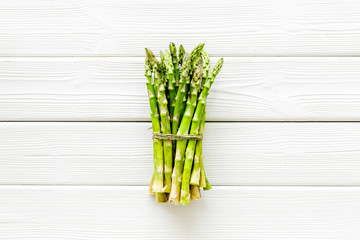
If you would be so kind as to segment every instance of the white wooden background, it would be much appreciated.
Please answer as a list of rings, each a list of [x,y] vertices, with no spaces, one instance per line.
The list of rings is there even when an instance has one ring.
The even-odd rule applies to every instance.
[[[360,237],[360,0],[225,0],[221,1],[111,0],[0,0],[0,240],[34,240],[63,239],[83,240],[144,239],[328,240],[354,240]],[[145,81],[143,76],[144,46],[156,51],[166,48],[170,41],[183,44],[187,50],[204,41],[213,63],[220,57],[225,57],[225,65],[215,83],[209,98],[204,154],[208,177],[215,188],[204,193],[202,199],[187,206],[159,205],[146,191],[152,172],[152,146]]]

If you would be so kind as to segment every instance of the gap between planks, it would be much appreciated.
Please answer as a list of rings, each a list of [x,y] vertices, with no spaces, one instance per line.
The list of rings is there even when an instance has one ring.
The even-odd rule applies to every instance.
[[[222,58],[359,58],[360,56],[360,55],[255,55],[236,55],[238,56],[230,55],[232,56],[224,55],[220,55],[214,54],[216,55],[209,54],[210,57]],[[112,56],[108,56],[104,55],[104,56],[99,55],[87,56],[83,55],[75,56],[67,55],[69,56],[58,55],[60,56],[53,55],[49,56],[45,55],[41,56],[35,55],[23,55],[25,56],[18,55],[14,56],[6,55],[0,55],[0,58],[145,58],[145,54],[144,56],[135,56],[137,55],[131,56],[132,55],[126,56],[118,56],[116,55]],[[160,56],[156,53],[154,54],[158,57]],[[162,51],[164,49],[160,49],[159,51],[161,50]]]
[[[59,188],[65,187],[78,188],[104,188],[102,187],[111,188],[124,188],[122,189],[131,188],[147,188],[147,185],[130,185],[96,184],[39,184],[0,184],[0,191],[2,187],[3,188],[19,188],[23,187],[28,188],[40,188],[44,187],[44,188],[48,187]],[[328,189],[339,188],[360,188],[360,185],[225,185],[212,185],[213,188],[218,189],[227,189],[236,188],[241,189],[270,188],[279,188],[277,189],[284,188],[299,189],[306,188],[310,188],[314,189],[319,188],[325,189],[330,188]],[[211,191],[213,190],[208,190]]]
[[[93,188],[99,187],[130,188],[141,188],[148,187],[148,185],[136,185],[120,184],[122,185],[116,184],[0,184],[0,188],[5,187],[95,187]],[[212,185],[212,187],[219,188],[360,188],[360,185]]]
[[[15,122],[24,123],[31,123],[35,122],[40,123],[90,123],[142,123],[151,123],[151,121],[145,121],[147,120],[142,121],[136,120],[138,121],[130,121],[126,120],[122,121],[110,120],[93,120],[95,121],[89,120],[0,120],[0,123],[17,123]],[[332,121],[327,120],[325,121],[313,120],[315,121],[308,120],[304,121],[300,120],[296,121],[291,121],[271,120],[267,120],[259,121],[261,120],[253,121],[247,121],[249,120],[241,121],[243,120],[235,121],[214,121],[210,120],[205,122],[208,123],[305,123],[356,123],[360,123],[360,119],[357,121],[350,120],[340,121],[336,120]]]

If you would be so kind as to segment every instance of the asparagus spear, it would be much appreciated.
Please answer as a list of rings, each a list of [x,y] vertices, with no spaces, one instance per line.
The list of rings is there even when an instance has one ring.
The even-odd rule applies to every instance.
[[[202,50],[205,44],[204,43],[200,43],[202,44],[197,45],[192,51],[190,54],[191,66],[193,66],[195,61],[197,61],[200,56]]]
[[[181,176],[183,168],[184,153],[186,148],[187,140],[178,140],[176,144],[176,148],[175,163],[173,171],[172,180],[172,185],[169,200],[169,202],[175,204],[179,204],[180,196],[180,190],[181,180],[182,176]],[[180,135],[186,135],[189,130],[192,117],[196,106],[198,91],[199,84],[201,80],[202,69],[199,67],[195,73],[191,83],[193,90],[190,95],[190,99],[187,103],[186,110],[183,119],[182,119],[178,133]]]
[[[195,73],[194,72],[197,68],[199,66],[200,60],[200,56],[199,58],[200,55],[192,61],[192,66],[191,73]],[[202,50],[203,52],[203,49]],[[201,55],[201,52],[200,53]]]
[[[192,120],[190,132],[191,135],[195,135],[199,134],[200,122],[205,109],[206,100],[209,93],[210,88],[215,78],[219,72],[223,64],[223,59],[221,58],[216,64],[213,69],[211,76],[205,83],[204,87],[200,95],[196,109]],[[181,190],[181,198],[180,203],[185,205],[190,203],[190,192],[189,185],[191,172],[193,161],[195,149],[196,140],[190,139],[188,143],[186,150],[186,157],[184,167]]]
[[[200,179],[199,186],[202,187],[203,187],[203,190],[206,186],[206,177],[203,161],[203,155],[200,155]]]
[[[192,171],[194,172],[192,174],[195,174],[194,179],[194,183],[196,182],[201,188],[202,186],[204,190],[208,190],[211,189],[210,183],[208,181],[206,177],[204,165],[203,161],[202,150],[202,141],[198,141],[196,147],[195,159],[197,157],[199,158],[200,174],[200,179],[198,183],[197,178],[197,172]],[[206,109],[201,120],[199,133],[203,132],[204,130],[205,123]],[[198,151],[198,147],[200,148],[199,153]],[[193,179],[193,175],[192,176],[192,178],[191,182]],[[194,163],[194,167],[195,169],[195,165]]]
[[[190,56],[193,56],[191,60],[193,62],[191,63],[190,76],[192,77],[195,71],[199,65],[200,59],[199,55],[195,55],[199,53],[195,51],[197,51],[196,47],[192,52]],[[188,97],[187,95],[189,91],[189,87],[190,79],[189,77],[187,83],[186,81],[185,95],[183,100],[183,104],[181,108],[180,119],[179,121],[181,122],[181,120],[184,114],[186,108],[186,104]],[[201,46],[201,45],[202,44],[198,45]],[[199,90],[200,92],[200,87]],[[191,88],[190,91],[191,93]],[[201,51],[200,53],[201,54]],[[201,81],[200,82],[201,84]]]
[[[148,58],[146,56],[145,63],[145,75],[148,80],[147,85],[148,94],[150,106],[151,113],[152,127],[154,133],[160,133],[161,131],[157,102],[154,86],[152,80],[152,73],[151,68],[152,70],[151,64]],[[153,139],[154,157],[154,174],[152,182],[152,192],[161,192],[163,187],[163,164],[164,160],[163,155],[163,141],[159,139]]]
[[[203,162],[202,149],[202,140],[198,140],[196,144],[196,150],[194,160],[194,165],[191,176],[190,184],[195,185],[197,185],[201,187],[206,188],[206,178],[204,166]],[[209,76],[210,64],[210,59],[206,51],[203,49],[201,53],[202,60],[202,64],[204,71],[201,85],[201,89],[203,89],[203,87],[206,81]],[[206,114],[206,110],[204,110],[203,116],[202,116],[200,124],[199,135],[203,135],[204,131]],[[210,184],[207,185],[211,188]]]
[[[203,187],[203,190],[208,190],[212,189],[212,188],[206,176],[206,173],[205,175],[206,187]]]
[[[171,134],[170,118],[167,106],[167,101],[165,93],[165,89],[164,82],[161,82],[160,85],[158,99],[159,97],[159,103],[162,133],[167,134]],[[172,155],[172,140],[164,140],[164,153],[165,169],[164,167],[165,183],[164,192],[169,193],[170,191],[171,185],[172,163],[173,160]]]
[[[191,199],[192,200],[199,200],[201,198],[200,187],[196,185],[191,185],[190,189]]]
[[[179,51],[179,61],[178,59],[179,67],[179,71],[180,77],[182,72],[183,72],[184,58],[186,54],[184,47],[181,45],[180,44]],[[178,78],[175,85],[177,90],[178,90],[180,78],[179,76],[179,80]]]
[[[174,68],[174,72],[173,85],[175,87],[175,91],[177,91],[177,89],[180,78],[179,61],[177,56],[177,52],[176,45],[174,43],[170,43],[169,46],[172,62]]]
[[[184,63],[182,71],[180,80],[177,94],[175,100],[175,105],[173,117],[172,126],[172,134],[176,134],[178,129],[181,108],[182,106],[183,99],[185,95],[186,86],[186,82],[188,77],[188,72],[190,68],[190,58],[189,54],[186,53],[184,57]]]
[[[203,49],[201,53],[202,62],[203,70],[203,77],[202,81],[201,88],[202,89],[205,82],[208,77],[210,68],[210,60],[208,55],[206,51]]]
[[[147,57],[151,65],[153,73],[154,73],[154,89],[156,94],[158,93],[159,83],[160,85],[159,73],[160,71],[158,62],[153,52],[150,50],[146,48],[145,47]]]
[[[191,52],[190,57],[186,52],[183,61],[182,71],[177,94],[175,102],[175,107],[174,111],[172,129],[172,133],[175,134],[177,133],[180,119],[181,107],[181,106],[183,102],[183,98],[187,95],[186,88],[187,83],[189,83],[190,79],[188,75],[195,60],[199,58],[202,48],[203,50],[204,44],[200,44]]]
[[[165,134],[171,134],[171,130],[170,119],[168,108],[168,102],[166,96],[166,90],[165,86],[166,82],[165,70],[165,66],[162,66],[162,70],[159,74],[158,94],[157,96],[159,108],[161,124],[161,132]],[[172,162],[172,140],[164,140],[164,159],[165,165],[164,170],[165,180],[164,185],[163,192],[169,193],[171,186]],[[168,74],[174,76],[172,70],[170,67]],[[165,59],[163,54],[161,52],[162,59]],[[166,65],[166,60],[162,62]]]
[[[164,203],[168,201],[167,194],[165,193],[156,193],[156,202],[159,203]]]
[[[179,50],[179,64],[182,65],[183,63],[183,61],[185,54],[186,53],[184,48],[183,45],[180,45]]]
[[[208,180],[207,179],[205,172],[203,161],[202,150],[202,141],[198,141],[196,148],[196,152],[195,155],[199,158],[200,168],[200,179],[199,184],[197,181],[197,172],[193,171],[192,179],[194,175],[193,183],[198,183],[200,187],[203,187],[204,190],[208,190],[212,188],[211,187]],[[208,54],[204,51],[202,51],[202,62],[205,74],[205,79],[203,74],[203,84],[209,76],[210,60]],[[200,124],[200,133],[204,131],[206,111],[204,109],[204,113]],[[213,82],[215,78],[214,78],[209,79]],[[200,149],[198,149],[198,145],[200,145]],[[197,166],[195,167],[193,168],[197,170]]]
[[[202,140],[198,140],[196,143],[193,170],[192,169],[190,184],[193,185],[197,185],[201,187],[205,187],[206,185],[205,180],[205,176],[204,179],[203,185],[200,185],[200,181],[201,169],[203,169],[201,166],[200,159],[202,159]],[[203,135],[204,131],[205,123],[206,111],[203,112],[200,124],[199,135]],[[202,174],[204,175],[204,171]]]
[[[146,53],[148,58],[152,65],[154,73],[155,83],[157,87],[157,100],[159,108],[161,124],[161,132],[165,134],[171,134],[170,118],[168,110],[168,104],[166,96],[165,87],[165,77],[164,68],[165,68],[162,64],[157,62],[155,55],[148,49],[146,49]],[[162,166],[164,170],[165,180],[165,186],[159,192],[170,192],[171,185],[172,163],[172,140],[166,140],[162,143],[164,144],[163,155],[165,166],[165,168],[163,163]]]
[[[168,84],[167,88],[169,92],[169,109],[170,117],[172,117],[174,112],[175,105],[175,101],[176,93],[174,83],[175,75],[174,71],[175,71],[171,56],[169,52],[167,50],[164,55],[162,52],[161,56],[164,62],[166,68],[166,72],[167,82]]]
[[[185,95],[184,95],[181,107],[180,115],[179,120],[180,123],[182,119],[185,112],[187,102],[188,98],[189,88],[188,80],[185,86]],[[187,78],[190,79],[190,78],[191,77]]]
[[[190,90],[191,93],[192,91],[191,89],[189,90],[189,78],[187,82],[186,83],[185,93],[186,93],[183,99],[183,103],[181,108],[180,119],[180,123],[185,111],[188,98],[187,94]],[[198,59],[194,61],[192,65],[191,72],[190,70],[190,75],[192,76],[195,70],[199,65],[199,62],[200,58],[196,58]],[[198,82],[201,83],[201,82],[202,81]],[[199,89],[200,91],[200,88]]]

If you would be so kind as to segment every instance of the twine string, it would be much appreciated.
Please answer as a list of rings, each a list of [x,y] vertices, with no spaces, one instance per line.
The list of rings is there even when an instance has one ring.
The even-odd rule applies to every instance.
[[[170,134],[154,133],[153,131],[152,136],[153,139],[168,140],[186,140],[190,139],[201,140],[203,139],[203,136],[201,135],[186,135]]]

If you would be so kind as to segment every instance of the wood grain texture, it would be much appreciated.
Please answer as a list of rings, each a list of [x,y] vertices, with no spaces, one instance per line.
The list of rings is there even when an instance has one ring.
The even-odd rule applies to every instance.
[[[360,199],[360,188],[292,187],[216,187],[212,190],[203,193],[203,198],[198,201],[193,201],[189,206],[174,206],[166,204],[155,204],[153,196],[147,195],[147,187],[50,187],[38,186],[30,187],[16,186],[2,187],[0,189],[1,194],[0,203],[0,238],[6,240],[12,239],[17,240],[72,239],[82,240],[113,239],[221,239],[227,240],[234,239],[250,239],[254,240],[275,239],[291,240],[295,239],[328,240],[338,239],[345,240],[352,240],[359,235],[360,213],[359,203]]]
[[[297,0],[293,1],[283,0],[266,0],[194,1],[186,0],[177,2],[162,0],[155,1],[137,0],[129,1],[107,0],[69,0],[55,1],[33,0],[18,0],[15,5],[13,0],[2,0],[0,4],[0,56],[144,56],[144,46],[157,51],[167,46],[170,41],[184,44],[187,50],[204,41],[210,54],[214,56],[337,56],[341,55],[360,56],[360,24],[358,11],[360,2],[356,0],[335,1],[331,0]]]
[[[208,177],[213,185],[360,185],[359,173],[360,169],[359,155],[360,149],[360,123],[208,123],[205,130],[204,151],[204,159]],[[115,185],[148,185],[153,170],[152,149],[150,123],[16,123],[0,123],[0,184],[54,184]]]
[[[149,121],[149,105],[146,90],[143,64],[143,58],[0,58],[0,121]],[[360,58],[230,58],[225,58],[225,64],[212,89],[209,97],[207,120],[213,121],[360,121]],[[214,64],[218,58],[212,58]]]

